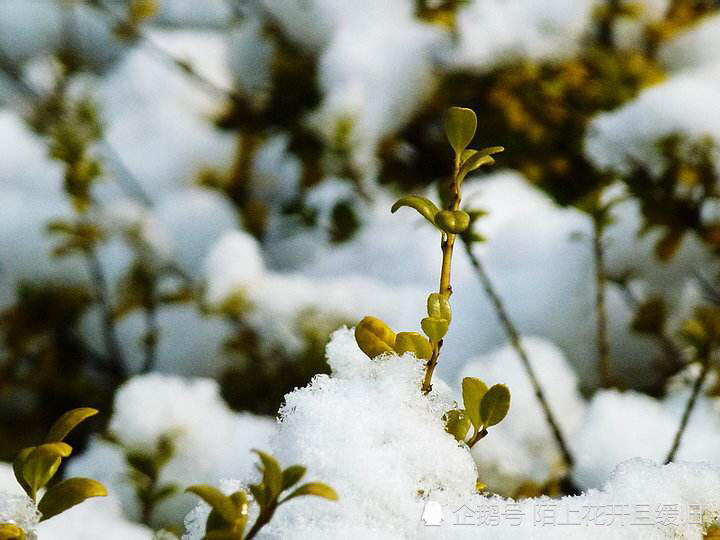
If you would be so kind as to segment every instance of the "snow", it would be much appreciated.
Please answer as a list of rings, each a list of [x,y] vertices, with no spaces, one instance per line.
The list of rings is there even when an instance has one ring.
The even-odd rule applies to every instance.
[[[148,527],[128,521],[123,515],[119,502],[111,496],[107,497],[90,499],[39,525],[37,531],[40,540],[64,540],[71,538],[75,540],[96,540],[100,538],[111,540],[150,540],[153,536],[153,531]]]
[[[27,495],[11,493],[0,491],[0,523],[12,524],[17,526],[30,537],[30,540],[34,540],[33,532],[38,523],[40,518],[40,514],[36,509],[32,501]]]
[[[637,538],[641,529],[644,538],[701,538],[703,529],[715,520],[720,509],[720,469],[707,464],[675,463],[661,467],[652,461],[636,458],[619,464],[609,478],[582,494],[553,500],[545,497],[514,501],[496,496],[486,497],[475,493],[476,471],[466,447],[445,433],[440,414],[454,405],[446,385],[436,379],[435,390],[427,397],[419,391],[423,365],[411,356],[384,355],[371,361],[356,346],[351,329],[335,331],[326,351],[332,374],[316,376],[308,386],[288,394],[280,415],[280,425],[271,447],[284,466],[300,462],[308,467],[309,477],[328,483],[340,494],[339,504],[307,496],[279,509],[270,524],[263,529],[263,538],[328,539],[340,537],[386,539],[474,538],[487,532],[493,538]],[[202,503],[187,517],[185,540],[200,540],[208,510]],[[526,342],[536,355],[543,350],[545,363],[563,366],[562,356],[549,344],[529,338]],[[475,520],[476,527],[456,526],[463,505]],[[222,484],[226,492],[257,478],[256,473]],[[624,433],[617,423],[611,428],[601,428],[606,440],[609,432],[618,435],[612,442],[621,444]],[[498,521],[481,530],[478,520],[493,510]],[[520,383],[519,406],[524,414],[527,399]],[[499,430],[494,427],[489,436],[478,444],[480,452]],[[529,425],[533,419],[508,419],[508,423]],[[579,523],[573,527],[558,524],[571,516]],[[514,524],[506,510],[511,507],[520,514]],[[444,517],[440,523],[423,524],[421,517],[431,522]],[[493,359],[500,366],[503,350]],[[634,521],[644,519],[644,526]]]
[[[720,44],[720,15],[711,15],[706,17],[699,22],[664,45],[660,51],[659,56],[664,66],[671,72],[689,71],[706,68],[718,67],[718,58],[714,52]]]
[[[125,512],[131,519],[138,519],[140,510],[128,477],[122,449],[153,455],[162,437],[171,437],[175,450],[172,459],[161,471],[160,484],[176,484],[181,490],[190,485],[200,483],[214,483],[227,476],[241,476],[247,474],[253,463],[252,448],[266,448],[276,425],[271,419],[244,413],[233,413],[220,398],[218,383],[209,379],[184,379],[179,377],[155,374],[131,379],[116,394],[114,412],[108,430],[118,439],[120,447],[99,438],[93,440],[85,453],[71,461],[67,474],[77,476],[90,476],[106,484],[110,491],[121,498]],[[184,494],[171,497],[158,505],[153,515],[153,522],[159,525],[177,524],[192,507],[194,498]]]
[[[663,83],[646,89],[635,99],[615,110],[598,114],[590,124],[585,143],[585,152],[594,164],[602,169],[628,174],[634,162],[647,166],[653,175],[658,175],[662,170],[666,162],[655,145],[661,138],[674,134],[681,134],[692,138],[711,137],[715,142],[720,141],[720,112],[706,104],[716,102],[720,94],[720,87],[705,76],[694,73],[681,73]]]
[[[562,59],[571,56],[579,49],[582,39],[590,29],[595,0],[580,0],[570,3],[560,0],[555,0],[539,3],[532,0],[476,0],[459,11],[457,22],[459,42],[450,60],[450,68],[484,72],[504,63],[523,58],[542,60]]]
[[[657,400],[645,395],[630,391],[602,390],[595,394],[588,406],[588,411],[579,428],[571,440],[577,462],[573,475],[574,479],[580,486],[589,488],[601,486],[618,463],[636,457],[663,461],[670,449],[688,399],[691,383],[697,376],[697,370],[691,369],[692,377],[681,385],[675,385],[663,400]],[[676,461],[704,462],[719,466],[720,437],[717,428],[719,424],[717,412],[720,405],[717,399],[701,395],[693,411],[681,445],[676,456]]]

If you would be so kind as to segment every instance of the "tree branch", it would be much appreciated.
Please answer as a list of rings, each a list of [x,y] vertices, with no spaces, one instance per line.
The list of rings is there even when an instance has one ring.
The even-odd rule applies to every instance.
[[[518,355],[529,379],[535,395],[540,405],[547,424],[564,460],[570,469],[574,464],[574,459],[567,443],[557,422],[531,364],[527,353],[521,341],[519,334],[480,259],[472,252],[470,244],[464,242],[465,248],[471,263],[477,274],[484,290],[491,302],[498,318],[512,346]]]

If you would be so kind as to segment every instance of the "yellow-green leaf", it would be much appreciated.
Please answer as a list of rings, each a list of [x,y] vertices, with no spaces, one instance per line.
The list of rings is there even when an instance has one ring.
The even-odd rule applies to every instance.
[[[260,458],[262,463],[263,477],[263,484],[265,487],[266,494],[272,499],[276,498],[282,490],[283,478],[283,474],[282,469],[277,460],[269,454],[259,450],[253,450]]]
[[[445,130],[448,140],[455,151],[456,155],[461,156],[463,152],[473,139],[477,128],[477,118],[474,112],[470,109],[458,107],[453,107],[448,110],[445,120]]]
[[[5,523],[0,525],[0,540],[24,540],[26,537],[23,530],[17,526],[13,524]]]
[[[451,234],[458,234],[464,232],[468,227],[470,223],[470,218],[469,214],[463,211],[456,211],[444,210],[437,213],[435,217],[435,222],[436,226],[445,232]]]
[[[243,489],[236,492],[229,496],[235,507],[235,520],[233,526],[233,531],[238,534],[238,538],[243,538],[243,533],[247,524],[249,515],[248,512],[249,508],[248,497],[247,493]]]
[[[505,418],[509,410],[511,398],[510,391],[506,385],[496,384],[491,387],[485,394],[481,400],[480,409],[481,422],[486,428],[497,424]]]
[[[316,482],[311,482],[301,486],[292,492],[283,502],[299,496],[311,495],[325,498],[326,499],[335,501],[339,498],[334,489],[324,483]]]
[[[444,337],[448,330],[449,322],[445,319],[441,319],[430,317],[422,319],[421,323],[422,329],[429,338],[432,343],[437,343]]]
[[[356,341],[361,350],[370,358],[374,358],[384,353],[390,353],[394,352],[396,337],[395,333],[381,320],[375,317],[367,316],[356,326],[355,335]]]
[[[42,520],[46,520],[71,508],[89,498],[95,497],[106,496],[107,492],[106,488],[101,483],[91,479],[83,478],[71,478],[63,481],[50,488],[46,493],[38,505],[38,509],[42,514]]]
[[[29,447],[21,450],[17,456],[13,463],[13,470],[17,481],[28,495],[32,497],[32,489],[25,479],[23,471],[25,463],[28,457],[35,447]]]
[[[77,408],[62,415],[54,424],[50,430],[45,440],[47,443],[63,441],[68,434],[79,424],[88,418],[98,414],[98,410],[91,408]]]
[[[439,212],[439,208],[434,203],[428,199],[420,196],[411,195],[403,197],[393,204],[391,208],[391,212],[394,213],[400,208],[404,206],[412,208],[419,212],[419,213],[431,223],[434,224],[435,215]]]
[[[455,437],[457,441],[464,442],[471,425],[471,421],[464,410],[451,410],[446,413],[445,418],[445,427],[446,431]]]
[[[427,310],[428,316],[433,318],[444,319],[451,323],[452,317],[452,312],[448,297],[438,293],[433,293],[428,296],[427,303]]]
[[[236,508],[232,500],[218,489],[214,487],[206,485],[194,485],[187,488],[186,491],[195,494],[211,506],[224,521],[231,525],[236,520]]]
[[[487,385],[480,379],[471,377],[465,377],[462,382],[462,391],[466,414],[475,428],[479,430],[482,424],[481,422],[480,405],[482,400],[488,389]]]
[[[400,355],[410,352],[420,359],[429,359],[432,355],[432,346],[427,338],[416,332],[401,332],[396,335],[395,351]]]
[[[32,490],[36,492],[45,485],[56,473],[62,458],[67,457],[71,454],[72,448],[64,442],[55,442],[43,444],[33,449],[27,456],[23,465],[23,476]]]
[[[283,491],[293,486],[302,479],[306,472],[306,467],[299,465],[295,465],[289,467],[283,471],[282,478],[283,478],[282,487]]]

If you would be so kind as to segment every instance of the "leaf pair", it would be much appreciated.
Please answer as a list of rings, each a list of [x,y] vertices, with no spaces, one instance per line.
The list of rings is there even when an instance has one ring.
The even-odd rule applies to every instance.
[[[187,488],[187,492],[193,493],[205,501],[212,509],[207,521],[205,538],[217,540],[242,540],[248,521],[249,502],[247,492],[240,490],[230,495],[226,495],[216,488],[206,485],[196,485]]]
[[[79,424],[86,419],[97,414],[97,410],[89,408],[79,408],[65,413],[51,428],[42,445],[22,449],[13,464],[14,473],[18,482],[32,500],[36,500],[38,492],[47,485],[57,472],[62,460],[72,454],[72,448],[62,440]],[[105,487],[97,481],[83,478],[72,478],[63,481],[49,488],[38,505],[38,509],[42,514],[42,520],[48,519],[82,502],[88,498],[108,495]]]
[[[454,436],[459,441],[465,441],[471,427],[474,427],[474,435],[468,444],[472,445],[484,436],[488,428],[498,424],[505,418],[509,410],[511,399],[510,392],[506,385],[496,384],[489,388],[483,381],[477,378],[467,377],[462,380],[462,389],[464,409],[460,410],[453,410],[446,413],[446,430]]]
[[[260,483],[249,486],[252,498],[259,507],[258,517],[247,537],[253,536],[259,529],[270,521],[277,507],[297,497],[308,495],[316,496],[335,501],[338,500],[338,494],[330,487],[320,482],[312,482],[301,485],[281,499],[281,494],[298,484],[306,472],[306,467],[299,465],[291,466],[283,470],[277,460],[265,452],[253,450],[259,457],[261,463],[259,467],[263,474]],[[196,494],[212,507],[207,523],[205,540],[243,540],[248,522],[250,498],[245,490],[240,490],[230,495],[226,495],[214,487],[205,485],[190,486],[187,491]]]
[[[428,316],[421,321],[421,325],[423,330],[433,344],[438,344],[448,331],[450,323],[452,319],[452,311],[447,296],[437,293],[431,293],[427,300],[427,310]]]
[[[356,326],[355,334],[356,341],[363,352],[372,359],[385,353],[394,353],[401,355],[411,351],[419,359],[429,359],[432,354],[432,346],[425,337],[415,332],[400,332],[396,334],[386,323],[375,317],[367,316]]]
[[[409,207],[414,209],[433,225],[442,231],[449,234],[458,234],[464,232],[470,224],[470,217],[466,212],[458,210],[441,210],[430,200],[424,197],[413,195],[403,197],[394,203],[391,209],[392,214],[402,207]]]
[[[458,181],[461,182],[468,173],[484,165],[490,165],[495,162],[491,155],[503,151],[503,147],[490,147],[479,151],[467,148],[474,138],[477,128],[477,116],[471,109],[459,107],[451,107],[446,114],[445,123],[445,133],[456,155],[456,160],[459,170]]]

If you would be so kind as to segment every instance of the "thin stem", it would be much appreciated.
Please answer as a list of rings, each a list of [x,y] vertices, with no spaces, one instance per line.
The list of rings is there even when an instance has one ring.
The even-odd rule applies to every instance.
[[[620,0],[607,0],[606,10],[600,21],[598,32],[598,40],[601,45],[608,48],[614,48],[615,43],[614,26],[614,22],[620,11]]]
[[[682,358],[682,356],[672,339],[667,333],[664,328],[661,328],[651,334],[657,343],[665,358],[665,364],[662,368],[667,377],[673,375],[681,370],[686,365]],[[636,308],[640,305],[640,301],[630,287],[626,279],[613,280],[613,282],[619,286],[626,303],[629,308]]]
[[[709,351],[703,361],[701,372],[695,382],[682,416],[680,424],[674,438],[672,446],[666,458],[664,463],[667,464],[673,461],[680,446],[684,434],[688,425],[690,416],[696,404],[703,385],[709,373],[711,351]]]
[[[91,279],[92,284],[97,302],[101,311],[103,335],[106,350],[109,360],[109,364],[114,374],[121,378],[127,377],[127,371],[122,352],[116,333],[108,286],[97,255],[92,251],[86,251],[86,260]]]
[[[593,238],[592,238],[594,258],[595,290],[596,334],[596,342],[598,358],[598,369],[601,387],[608,388],[611,384],[610,365],[609,342],[607,323],[606,296],[605,298],[607,276],[603,238],[603,215],[593,214]]]
[[[439,287],[439,294],[443,295],[449,298],[452,294],[451,275],[454,246],[457,234],[443,233],[441,243],[442,259],[442,263]],[[422,386],[422,392],[426,394],[432,390],[432,379],[434,371],[437,365],[440,352],[443,344],[443,339],[438,342],[433,344],[433,349],[431,357],[426,364],[426,371]],[[448,210],[453,211],[457,211],[460,207],[462,197],[458,177],[460,169],[460,160],[457,156],[450,185],[450,191],[451,197],[448,206]]]
[[[157,307],[154,294],[155,292],[153,284],[146,300],[144,308],[146,329],[146,333],[144,341],[145,352],[145,356],[141,373],[148,373],[154,369],[157,361],[157,347],[159,335],[159,327],[157,319]]]
[[[485,437],[488,433],[487,429],[484,428],[480,430],[477,430],[472,438],[468,441],[467,445],[471,448],[480,440]]]
[[[532,366],[527,353],[521,341],[519,334],[480,259],[472,252],[470,244],[463,242],[471,263],[477,274],[484,290],[493,305],[495,312],[499,319],[512,346],[518,355],[524,367],[551,432],[567,466],[572,468],[574,461],[572,454],[552,411]]]
[[[269,523],[273,515],[276,508],[275,503],[272,506],[264,508],[260,513],[257,518],[253,526],[249,531],[244,540],[252,540],[258,533],[262,527]]]

